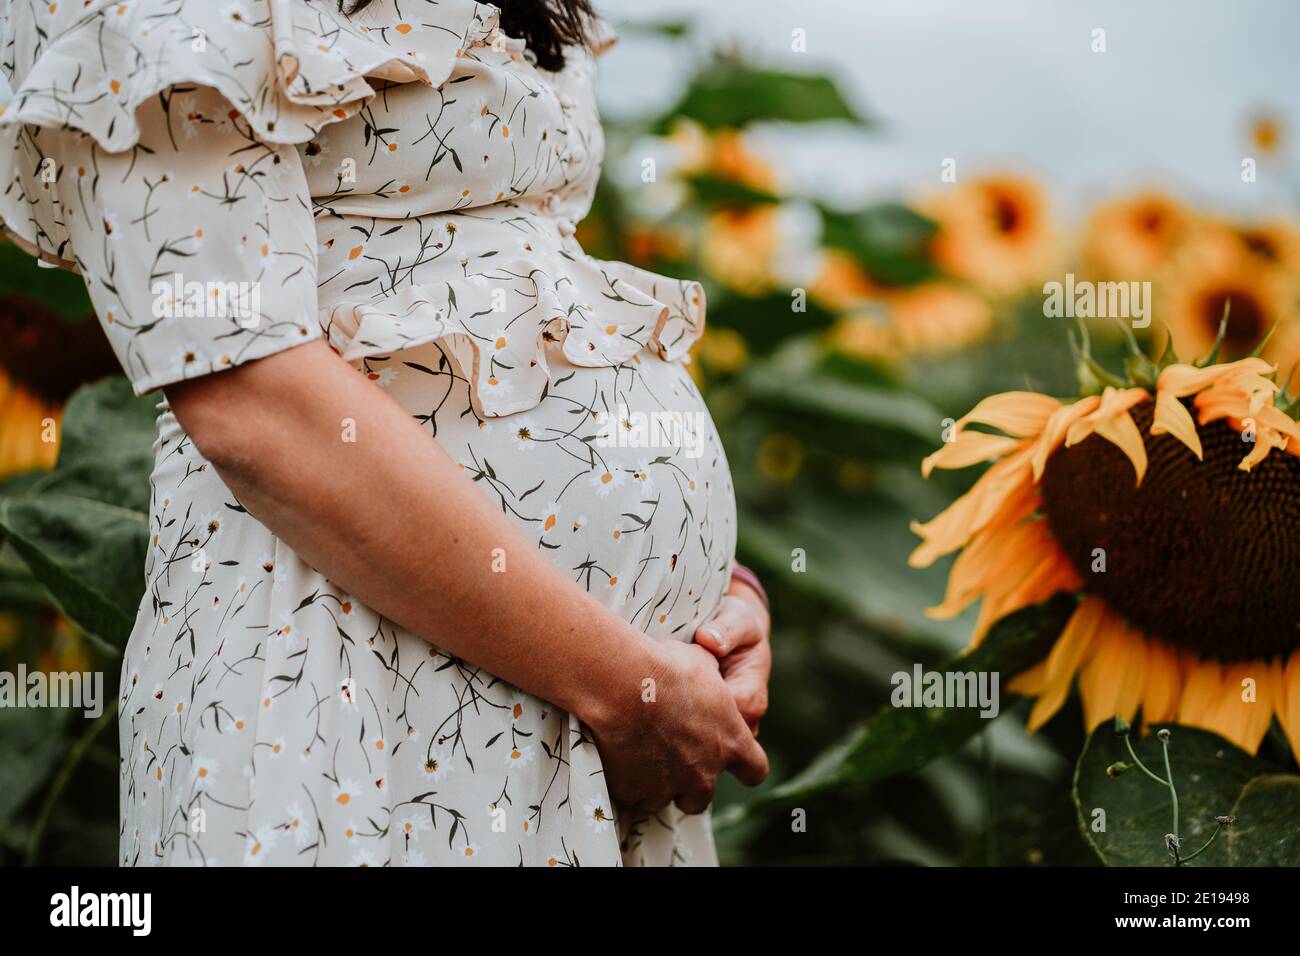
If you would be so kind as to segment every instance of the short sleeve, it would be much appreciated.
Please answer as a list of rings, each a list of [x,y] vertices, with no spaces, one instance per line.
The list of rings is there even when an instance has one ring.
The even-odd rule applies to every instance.
[[[495,7],[470,0],[443,0],[422,19],[407,21],[393,0],[381,0],[363,16],[345,17],[332,0],[141,0],[51,4],[30,0],[0,0],[0,67],[10,95],[0,111],[0,218],[12,239],[45,262],[81,272],[104,330],[137,393],[274,354],[320,336],[316,291],[316,235],[312,204],[297,145],[312,140],[324,126],[351,118],[376,94],[369,81],[443,83],[463,51],[492,32],[500,13]]]
[[[67,130],[42,130],[36,140],[51,172],[54,207],[66,239],[62,250],[81,274],[106,335],[137,393],[229,368],[306,342],[321,335],[317,320],[315,228],[301,160],[294,147],[261,145],[225,116],[222,98],[208,89],[172,94],[168,110],[159,102],[141,108],[136,117],[143,130],[138,148],[118,153],[106,153],[88,136]]]

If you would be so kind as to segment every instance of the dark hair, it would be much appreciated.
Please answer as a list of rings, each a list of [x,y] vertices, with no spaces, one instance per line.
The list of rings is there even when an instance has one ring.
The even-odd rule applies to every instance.
[[[541,69],[553,72],[564,67],[564,47],[572,45],[585,45],[588,41],[588,29],[595,16],[590,0],[494,0],[494,5],[501,9],[500,29],[510,36],[523,39]],[[350,16],[371,4],[372,0],[339,0],[339,9]]]

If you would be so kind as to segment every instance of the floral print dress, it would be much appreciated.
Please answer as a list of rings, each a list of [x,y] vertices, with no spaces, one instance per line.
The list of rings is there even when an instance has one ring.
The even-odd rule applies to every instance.
[[[498,8],[471,0],[380,0],[351,18],[332,0],[93,0],[77,4],[0,0],[8,100],[0,120],[0,214],[12,239],[48,262],[80,271],[122,366],[139,393],[269,355],[319,338],[400,403],[557,566],[651,637],[686,641],[721,601],[734,560],[735,516],[729,470],[714,427],[681,361],[704,328],[702,288],[585,255],[573,236],[598,179],[603,142],[593,97],[593,51],[573,48],[561,73],[538,70],[523,44],[498,30]],[[399,628],[323,578],[244,509],[195,448],[164,404],[160,405],[144,598],[125,654],[120,696],[121,864],[522,865],[714,864],[708,815],[637,814],[611,806],[591,734],[572,716]],[[602,25],[594,52],[613,40]]]

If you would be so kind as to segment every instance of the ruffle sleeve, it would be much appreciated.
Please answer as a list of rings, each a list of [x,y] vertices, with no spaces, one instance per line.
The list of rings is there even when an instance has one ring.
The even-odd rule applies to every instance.
[[[122,0],[76,4],[12,0],[6,4],[3,70],[12,95],[0,115],[0,216],[10,237],[46,262],[81,272],[109,340],[138,393],[259,358],[317,337],[316,240],[310,196],[296,144],[311,140],[323,126],[351,117],[376,93],[367,79],[440,84],[451,74],[460,53],[495,29],[497,8],[467,0],[418,5],[420,19],[395,20],[393,5],[383,5],[379,16],[345,18],[334,3],[304,0]]]

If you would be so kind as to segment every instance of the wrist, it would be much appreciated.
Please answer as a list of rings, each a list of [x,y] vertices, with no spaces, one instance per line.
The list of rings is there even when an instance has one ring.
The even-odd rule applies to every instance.
[[[655,640],[629,627],[613,647],[602,648],[599,659],[579,681],[573,704],[567,708],[600,737],[633,726],[642,715],[647,694],[653,694],[669,670],[667,658]]]

